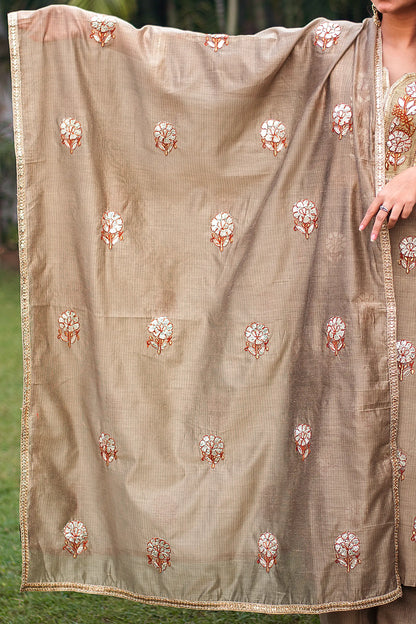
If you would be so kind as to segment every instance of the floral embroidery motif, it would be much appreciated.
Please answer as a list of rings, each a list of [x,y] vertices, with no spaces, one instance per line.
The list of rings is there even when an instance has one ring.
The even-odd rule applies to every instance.
[[[57,338],[67,343],[69,348],[79,339],[80,325],[79,318],[76,313],[72,310],[65,310],[59,318],[59,325],[58,334]]]
[[[413,523],[413,529],[411,539],[411,541],[416,541],[416,518],[415,516]]]
[[[405,133],[399,130],[391,132],[386,143],[387,148],[386,169],[388,170],[390,165],[393,165],[394,171],[396,171],[398,165],[402,164],[405,160],[404,154],[410,150],[411,144],[411,138]]]
[[[233,242],[234,223],[230,214],[226,213],[218,213],[211,221],[211,233],[212,231],[211,241],[222,251],[228,244]]]
[[[338,232],[331,232],[328,236],[326,242],[326,250],[330,261],[335,262],[340,260],[344,254],[345,248],[345,236]]]
[[[154,134],[155,144],[156,148],[162,150],[166,156],[173,150],[177,148],[177,137],[176,130],[172,124],[164,121],[162,121],[155,126],[153,134]]]
[[[409,236],[410,237],[403,238],[399,245],[400,253],[400,258],[398,264],[405,268],[407,274],[416,267],[416,238]]]
[[[117,459],[117,451],[114,439],[109,436],[109,434],[101,433],[99,440],[101,455],[107,466],[112,462]]]
[[[294,436],[296,445],[296,449],[298,453],[302,455],[302,462],[306,459],[310,453],[311,427],[306,424],[299,424],[294,431]]]
[[[406,88],[406,94],[412,97],[416,97],[416,82],[412,82]]]
[[[346,104],[338,104],[334,109],[332,115],[333,122],[332,123],[332,132],[337,133],[340,140],[350,132],[352,132],[353,128],[352,117],[352,110],[350,106]]]
[[[118,242],[123,240],[123,220],[121,216],[117,213],[112,211],[106,211],[102,217],[102,224],[101,239],[107,244],[110,251],[114,245]]]
[[[399,474],[401,480],[404,480],[405,476],[404,475],[405,470],[407,461],[407,456],[405,452],[400,449],[397,449],[397,455],[396,453],[397,458]]]
[[[402,340],[396,343],[397,349],[397,360],[398,364],[399,376],[400,381],[403,381],[404,377],[410,374],[414,375],[414,369],[413,369],[416,350],[413,344],[410,341]]]
[[[277,565],[277,561],[279,548],[278,544],[277,539],[274,535],[268,532],[264,532],[260,537],[258,541],[258,552],[257,563],[266,569],[266,572],[269,572],[273,565]]]
[[[87,529],[83,523],[79,521],[70,521],[65,526],[63,530],[65,541],[63,549],[70,553],[75,558],[87,549],[88,537]]]
[[[361,563],[360,558],[360,540],[354,533],[347,531],[337,537],[334,544],[335,554],[336,552],[336,558],[335,562],[346,568],[347,572],[349,572],[357,566],[357,564]]]
[[[224,460],[224,444],[223,440],[219,437],[214,435],[205,435],[200,442],[201,460],[211,462],[211,468],[215,470],[215,466],[220,460]]]
[[[226,34],[213,34],[211,35],[206,35],[206,39],[204,45],[212,48],[216,52],[220,50],[224,45],[229,46],[229,36]]]
[[[337,356],[340,351],[345,347],[344,338],[345,340],[345,332],[346,326],[344,322],[341,317],[336,316],[329,319],[327,323],[326,328],[327,341],[326,346]]]
[[[110,43],[112,39],[115,39],[116,22],[113,18],[102,15],[96,15],[90,19],[91,29],[90,37],[100,44],[102,47]]]
[[[405,154],[410,150],[412,142],[412,137],[416,128],[412,118],[416,112],[416,81],[406,86],[406,96],[398,98],[397,103],[392,109],[393,117],[390,125],[388,138],[386,142],[386,160],[385,165],[387,171],[391,165],[394,170],[406,160]]]
[[[167,317],[162,317],[162,316],[152,320],[148,328],[150,335],[147,341],[147,347],[151,346],[157,350],[159,356],[161,352],[166,346],[172,344],[173,329],[173,325]]]
[[[287,148],[287,142],[286,129],[283,123],[278,120],[267,120],[262,123],[260,134],[263,148],[271,150],[275,157],[283,148]]]
[[[168,542],[161,538],[152,538],[147,544],[147,552],[148,564],[152,565],[162,573],[169,566],[171,566],[171,548]]]
[[[259,323],[253,322],[245,329],[246,346],[245,350],[252,354],[257,359],[267,351],[268,351],[269,333],[269,329],[265,326]]]
[[[294,220],[294,230],[297,230],[304,234],[306,239],[309,239],[310,234],[318,227],[318,215],[316,207],[312,201],[306,199],[300,201],[293,205],[292,209]]]
[[[323,51],[330,48],[338,43],[338,40],[341,33],[341,26],[333,22],[323,22],[319,24],[315,30],[314,45],[315,46]]]
[[[71,155],[75,149],[81,145],[82,131],[80,122],[72,118],[66,118],[61,121],[60,127],[60,131],[61,141],[63,145],[67,146],[70,150]]]

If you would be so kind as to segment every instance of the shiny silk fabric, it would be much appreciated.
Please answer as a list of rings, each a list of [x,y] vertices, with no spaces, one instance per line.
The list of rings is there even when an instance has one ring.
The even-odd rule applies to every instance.
[[[253,36],[224,37],[152,27],[137,30],[127,23],[64,5],[9,14],[18,182],[25,385],[23,409],[21,519],[23,550],[23,590],[73,590],[112,595],[158,604],[274,613],[343,610],[386,603],[401,595],[397,566],[397,481],[394,477],[397,418],[397,365],[392,271],[387,230],[375,245],[357,227],[384,175],[380,45],[375,24],[315,21],[303,29],[272,28]]]

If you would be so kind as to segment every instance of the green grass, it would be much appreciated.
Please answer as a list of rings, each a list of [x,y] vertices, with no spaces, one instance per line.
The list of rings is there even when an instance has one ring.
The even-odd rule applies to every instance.
[[[0,624],[9,624],[104,624],[112,623],[135,624],[186,624],[190,623],[203,624],[319,624],[319,618],[315,616],[276,616],[229,612],[209,612],[142,605],[116,598],[61,592],[40,593],[32,592],[23,594],[19,593],[21,564],[18,518],[19,456],[20,419],[22,388],[22,367],[18,276],[15,272],[0,270],[0,308],[1,312],[0,335]]]

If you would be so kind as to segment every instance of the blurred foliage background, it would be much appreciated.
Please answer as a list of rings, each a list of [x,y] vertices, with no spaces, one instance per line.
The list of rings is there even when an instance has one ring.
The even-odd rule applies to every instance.
[[[72,4],[91,11],[113,15],[128,21],[138,28],[146,24],[155,24],[208,33],[223,32],[230,34],[250,34],[272,26],[299,27],[317,17],[360,21],[371,14],[371,3],[367,0],[69,0],[68,4]],[[6,250],[15,249],[17,244],[15,207],[16,203],[16,186],[12,123],[11,88],[9,66],[9,55],[7,35],[7,12],[21,10],[34,10],[55,2],[38,0],[0,0],[0,254]],[[65,4],[63,0],[54,4]]]
[[[333,19],[346,19],[359,22],[370,14],[370,3],[366,0],[70,0],[69,3],[99,13],[108,13],[129,21],[138,27],[149,23],[208,32],[228,32],[228,34],[249,34],[273,25],[280,25],[288,27],[302,26],[312,19],[321,16]],[[1,0],[0,4],[4,25],[7,12],[22,9],[32,10],[54,3],[35,0]]]

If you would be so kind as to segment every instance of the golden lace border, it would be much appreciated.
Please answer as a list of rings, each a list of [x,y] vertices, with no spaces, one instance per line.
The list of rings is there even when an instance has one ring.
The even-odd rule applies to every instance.
[[[227,601],[215,601],[197,602],[139,595],[129,591],[100,585],[88,585],[73,583],[29,583],[21,587],[21,591],[71,591],[110,596],[127,599],[137,602],[152,605],[203,610],[241,611],[270,614],[316,614],[337,611],[347,611],[382,605],[393,601],[402,596],[401,586],[391,592],[384,595],[352,602],[332,602],[314,605],[291,604],[287,605],[272,605],[260,603],[251,603]]]
[[[26,216],[26,181],[23,132],[23,123],[20,56],[18,35],[17,12],[8,13],[9,36],[12,88],[13,124],[16,160],[17,182],[17,207],[19,246],[20,272],[21,314],[23,351],[23,399],[21,433],[21,470],[20,493],[20,508],[19,512],[22,547],[22,577],[23,581],[27,578],[29,557],[28,548],[28,539],[27,516],[29,481],[29,422],[31,395],[31,348],[29,310],[29,285],[27,255]]]
[[[399,392],[397,368],[397,355],[396,338],[397,324],[396,305],[393,281],[393,272],[389,231],[384,221],[380,235],[386,307],[386,327],[388,358],[388,372],[391,408],[390,421],[390,455],[393,473],[394,526],[395,566],[396,581],[400,584],[399,565],[399,474],[397,458],[397,447],[399,404]],[[381,28],[377,27],[375,62],[376,117],[375,138],[375,193],[379,192],[385,184],[385,148],[383,91],[382,43]]]

